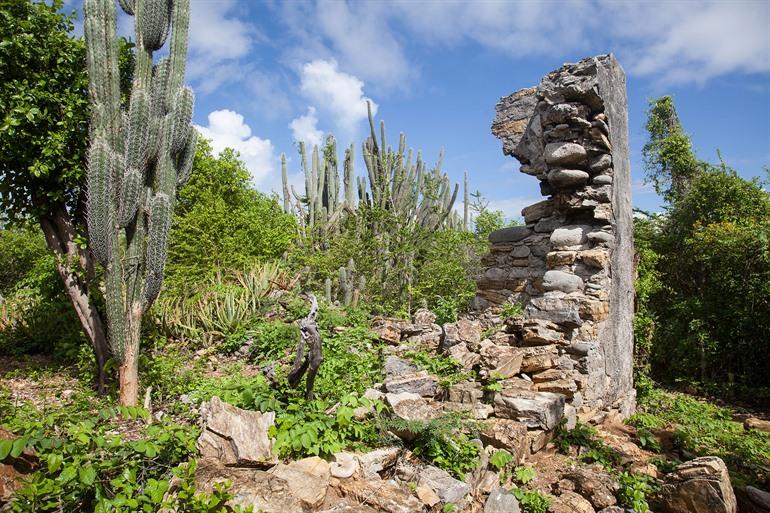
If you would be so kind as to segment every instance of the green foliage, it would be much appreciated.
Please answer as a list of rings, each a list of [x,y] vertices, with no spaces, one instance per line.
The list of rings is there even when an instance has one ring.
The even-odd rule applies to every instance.
[[[536,472],[534,468],[527,466],[518,466],[514,471],[514,477],[517,482],[524,485],[532,481],[536,476]]]
[[[45,241],[40,230],[24,227],[8,227],[0,231],[0,298],[7,296],[15,287],[34,268],[41,257],[46,251]]]
[[[515,303],[507,302],[502,305],[500,315],[502,318],[507,319],[513,317],[519,316],[523,314],[523,306],[519,303]]]
[[[409,351],[404,354],[404,357],[412,361],[430,373],[439,377],[441,382],[442,386],[447,387],[469,378],[470,374],[462,370],[462,364],[456,360],[448,356],[439,354],[429,353],[422,351]]]
[[[552,499],[548,496],[537,490],[526,490],[519,488],[515,488],[510,491],[517,499],[524,513],[547,513],[549,507],[551,503]]]
[[[465,474],[475,469],[478,464],[479,446],[472,442],[462,430],[463,422],[461,418],[455,415],[446,415],[427,421],[406,421],[395,417],[379,419],[381,430],[405,433],[410,433],[410,446],[414,454],[422,457],[459,479],[464,479]]]
[[[489,463],[493,465],[498,471],[506,467],[513,459],[512,455],[508,451],[504,450],[498,450],[489,458]]]
[[[290,215],[284,214],[276,200],[254,190],[250,184],[250,175],[236,153],[229,149],[215,157],[207,140],[201,140],[198,144],[190,180],[180,192],[174,215],[174,222],[171,233],[168,255],[166,284],[170,291],[188,291],[191,285],[205,283],[217,275],[247,269],[258,263],[279,257],[291,246],[297,232],[295,220]]]
[[[617,476],[619,485],[618,498],[621,504],[632,509],[636,513],[647,513],[649,510],[649,505],[646,498],[654,491],[653,481],[649,476],[622,472]]]
[[[610,469],[619,462],[619,458],[618,454],[605,444],[597,435],[597,430],[593,427],[578,421],[573,429],[567,430],[562,422],[558,429],[554,444],[560,452],[567,454],[571,447],[577,447],[579,450],[578,458],[582,461],[591,462],[596,462]]]
[[[731,476],[734,480],[757,484],[761,487],[770,485],[770,474],[768,470],[770,462],[770,435],[754,430],[745,430],[741,423],[732,420],[732,413],[729,409],[679,393],[667,392],[655,388],[640,403],[638,413],[628,419],[629,423],[640,428],[666,428],[674,431],[674,443],[681,449],[699,456],[712,455],[721,457],[731,470]]]

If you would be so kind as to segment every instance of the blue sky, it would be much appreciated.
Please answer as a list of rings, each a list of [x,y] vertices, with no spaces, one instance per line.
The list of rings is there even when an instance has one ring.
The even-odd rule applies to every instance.
[[[286,152],[293,181],[299,182],[295,140],[319,141],[325,133],[334,133],[341,146],[354,141],[358,155],[367,129],[364,99],[371,99],[377,106],[377,118],[384,119],[392,142],[403,130],[411,148],[421,149],[428,163],[434,163],[441,147],[445,148],[445,169],[458,183],[467,169],[472,185],[509,217],[517,217],[521,208],[540,199],[536,180],[518,172],[518,163],[502,154],[500,144],[489,131],[499,97],[538,83],[543,75],[563,64],[591,55],[614,52],[627,73],[634,206],[657,211],[661,201],[643,181],[640,152],[645,142],[644,122],[647,99],[672,93],[682,121],[701,159],[715,161],[718,147],[726,161],[744,176],[766,176],[762,168],[770,163],[770,0],[630,2],[590,0],[560,1],[356,1],[192,0],[188,81],[196,92],[195,122],[218,150],[228,145],[240,151],[260,191],[280,190],[279,154]],[[124,16],[119,22],[121,33],[131,34],[131,20]],[[357,172],[366,173],[359,157]]]

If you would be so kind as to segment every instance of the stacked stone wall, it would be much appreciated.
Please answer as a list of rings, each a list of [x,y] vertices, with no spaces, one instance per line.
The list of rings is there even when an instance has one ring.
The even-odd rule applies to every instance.
[[[603,55],[564,66],[546,76],[538,86],[522,90],[501,99],[491,131],[502,140],[504,153],[520,160],[522,172],[538,179],[545,199],[523,209],[524,225],[499,230],[490,234],[491,251],[483,260],[485,270],[478,280],[477,305],[482,308],[514,301],[524,305],[524,315],[516,329],[517,343],[543,355],[543,363],[530,376],[539,390],[564,394],[573,408],[585,412],[615,408],[626,414],[633,409],[634,395],[632,383],[633,249],[625,74],[613,55]]]

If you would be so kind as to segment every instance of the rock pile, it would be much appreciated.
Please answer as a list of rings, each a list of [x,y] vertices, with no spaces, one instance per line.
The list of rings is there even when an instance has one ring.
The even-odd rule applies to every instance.
[[[520,160],[522,172],[537,177],[546,199],[522,209],[525,225],[506,228],[490,234],[491,251],[484,259],[485,270],[478,280],[477,306],[481,308],[511,302],[524,304],[524,319],[517,328],[518,345],[528,351],[525,362],[537,355],[538,365],[525,371],[538,373],[533,382],[536,390],[566,395],[568,404],[585,413],[615,408],[627,415],[635,407],[632,380],[632,332],[633,302],[632,259],[633,253],[625,80],[623,70],[611,54],[571,63],[547,75],[537,87],[522,90],[500,100],[491,132],[502,140],[504,153]]]

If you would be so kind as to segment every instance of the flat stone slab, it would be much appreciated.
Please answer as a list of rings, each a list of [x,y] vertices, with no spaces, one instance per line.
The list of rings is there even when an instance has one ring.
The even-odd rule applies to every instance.
[[[490,233],[488,238],[491,243],[516,242],[522,240],[534,232],[525,226],[513,226],[496,230]]]
[[[556,428],[563,417],[566,398],[564,395],[547,392],[528,392],[520,391],[510,395],[499,393],[495,395],[494,403],[496,416],[521,422],[529,428],[537,428],[547,430],[552,430]]]

